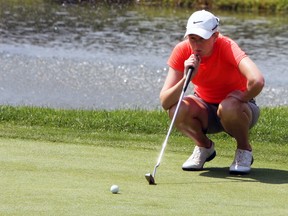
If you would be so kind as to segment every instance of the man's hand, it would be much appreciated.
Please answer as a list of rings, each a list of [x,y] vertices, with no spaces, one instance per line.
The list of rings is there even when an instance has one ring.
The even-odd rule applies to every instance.
[[[245,93],[239,90],[235,90],[237,91],[234,91],[227,95],[227,97],[231,97],[235,98],[240,101],[246,103],[250,100],[245,97]]]
[[[186,61],[185,59],[184,65],[185,69],[184,74],[184,76],[186,76],[189,68],[192,67],[194,68],[194,74],[196,73],[200,64],[201,60],[199,56],[199,55],[192,54]]]

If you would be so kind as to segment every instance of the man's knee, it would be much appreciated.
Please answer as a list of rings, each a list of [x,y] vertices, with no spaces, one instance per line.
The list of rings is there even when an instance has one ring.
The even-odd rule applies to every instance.
[[[201,108],[193,99],[189,97],[185,97],[182,101],[179,108],[176,119],[175,124],[183,123],[187,120],[196,117],[194,116],[199,116],[202,109]],[[174,115],[176,110],[177,104],[176,104],[170,109],[169,110],[169,115],[170,119],[172,119]]]
[[[247,103],[244,103],[235,98],[230,97],[225,99],[219,104],[218,112],[217,110],[217,114],[223,121],[223,119],[228,120],[233,120],[241,118],[243,118],[243,115],[249,119],[250,119],[252,114]]]
[[[184,117],[189,115],[191,114],[190,112],[190,108],[188,103],[184,100],[182,100],[180,106],[178,110],[176,122],[182,121]],[[176,111],[177,105],[176,103],[175,105],[170,108],[169,111],[169,115],[170,119],[172,119]]]

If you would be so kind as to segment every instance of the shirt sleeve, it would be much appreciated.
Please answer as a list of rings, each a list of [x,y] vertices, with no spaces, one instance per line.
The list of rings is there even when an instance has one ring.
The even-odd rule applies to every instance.
[[[187,60],[192,53],[193,53],[188,41],[186,40],[182,42],[181,42],[175,46],[169,58],[167,63],[169,66],[177,71],[184,72],[184,64],[185,60]]]
[[[231,60],[229,61],[232,62],[236,65],[238,66],[240,62],[243,58],[247,56],[245,52],[240,48],[236,42],[231,39],[229,39],[227,40],[228,44],[226,44],[227,48],[221,50],[226,50],[225,54],[224,55],[226,54],[226,58]],[[227,53],[227,50],[231,50],[230,52],[228,51]]]

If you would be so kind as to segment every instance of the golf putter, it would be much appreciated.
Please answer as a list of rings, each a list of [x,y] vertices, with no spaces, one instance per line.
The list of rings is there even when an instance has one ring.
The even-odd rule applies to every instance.
[[[147,181],[148,181],[150,185],[156,185],[155,178],[157,168],[160,166],[161,160],[163,156],[164,152],[168,142],[169,137],[173,128],[174,123],[177,116],[180,105],[186,91],[191,80],[191,77],[194,70],[194,67],[190,67],[188,70],[188,71],[183,87],[182,92],[181,94],[178,102],[171,122],[169,128],[168,132],[164,141],[162,145],[162,148],[160,154],[158,158],[157,164],[155,165],[154,170],[152,174],[150,173],[145,174],[145,177]]]

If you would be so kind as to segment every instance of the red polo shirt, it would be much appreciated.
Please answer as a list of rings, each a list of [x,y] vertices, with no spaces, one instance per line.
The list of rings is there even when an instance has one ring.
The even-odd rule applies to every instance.
[[[247,87],[247,80],[241,73],[238,66],[240,62],[243,58],[247,56],[239,47],[234,41],[227,37],[223,36],[220,34],[214,45],[212,54],[208,57],[201,57],[201,62],[197,74],[192,81],[194,85],[194,91],[205,101],[211,103],[220,103],[231,91],[238,90],[245,91]],[[185,40],[176,45],[168,61],[168,65],[177,71],[184,73],[184,61],[190,57],[193,52],[188,40]]]

